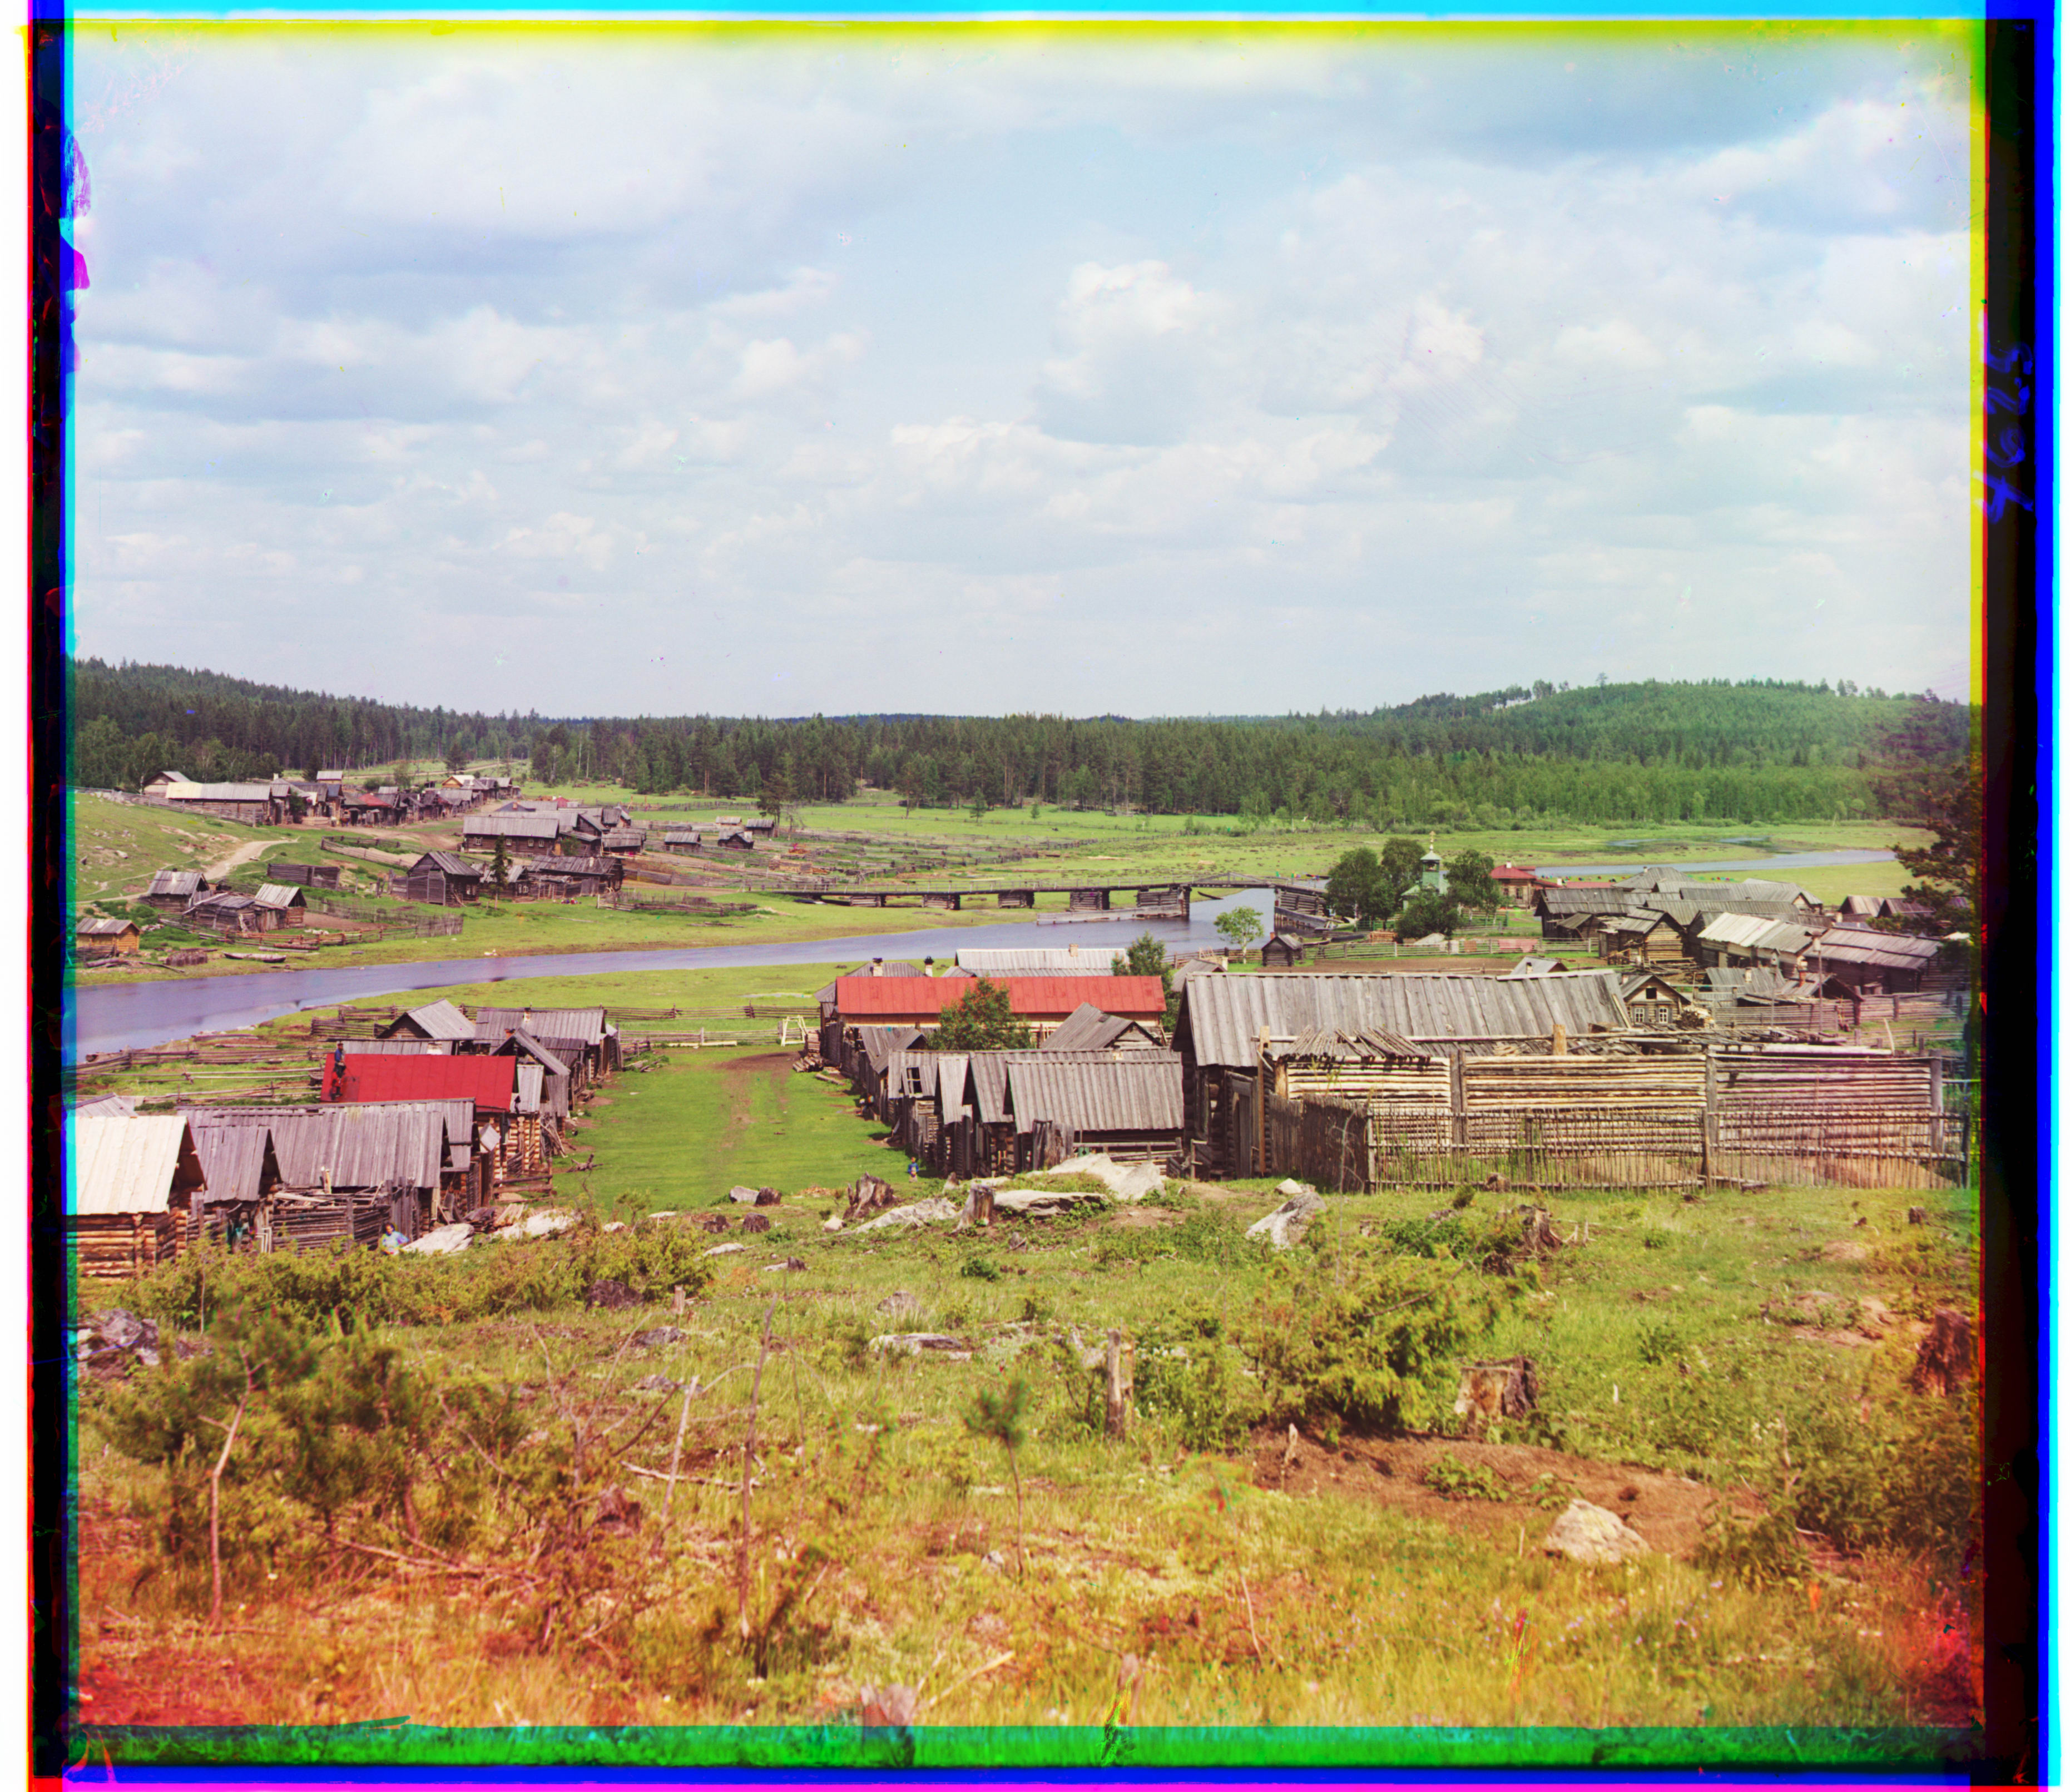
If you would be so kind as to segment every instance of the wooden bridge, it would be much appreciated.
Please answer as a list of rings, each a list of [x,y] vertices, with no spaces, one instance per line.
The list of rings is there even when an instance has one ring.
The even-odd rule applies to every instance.
[[[1274,894],[1274,925],[1311,933],[1328,931],[1322,886],[1311,881],[1268,878],[1250,873],[1194,874],[1184,881],[1139,878],[925,885],[827,886],[819,889],[796,888],[789,892],[799,900],[882,908],[899,904],[959,911],[971,898],[981,898],[1000,910],[1033,910],[1037,895],[1063,894],[1070,911],[1094,914],[1115,910],[1118,896],[1133,895],[1133,913],[1139,919],[1187,920],[1196,892],[1212,894],[1269,887]]]

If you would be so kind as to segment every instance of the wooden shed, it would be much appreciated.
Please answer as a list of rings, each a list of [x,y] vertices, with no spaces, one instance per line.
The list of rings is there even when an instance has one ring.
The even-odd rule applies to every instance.
[[[201,871],[166,869],[157,872],[141,901],[161,912],[179,914],[211,888]]]
[[[284,818],[285,799],[274,796],[271,783],[183,783],[168,785],[163,794],[164,800],[179,808],[255,825],[276,825]]]
[[[481,867],[456,854],[440,850],[426,852],[404,869],[400,882],[400,893],[408,900],[440,906],[456,906],[480,900],[485,873]]]
[[[98,959],[137,954],[141,948],[141,931],[134,922],[114,919],[90,918],[80,920],[75,932],[75,951],[78,957]]]
[[[73,1117],[68,1124],[65,1226],[81,1276],[122,1277],[143,1273],[178,1256],[194,1199],[207,1181],[190,1128],[183,1117]]]
[[[1261,963],[1266,968],[1286,968],[1301,963],[1304,956],[1303,942],[1275,932],[1266,940],[1260,949]]]
[[[307,904],[302,887],[295,884],[280,882],[262,883],[252,895],[255,904],[274,912],[275,917],[274,927],[301,926],[306,923]]]

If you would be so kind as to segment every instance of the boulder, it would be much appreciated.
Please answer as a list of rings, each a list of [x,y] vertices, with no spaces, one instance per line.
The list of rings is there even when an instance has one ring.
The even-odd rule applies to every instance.
[[[878,1688],[865,1685],[858,1689],[858,1700],[861,1722],[865,1728],[907,1729],[913,1724],[918,1708],[918,1693],[915,1688],[902,1685],[890,1685]]]
[[[954,1202],[938,1198],[893,1209],[853,1229],[858,1234],[883,1229],[897,1229],[932,1223],[953,1222],[959,1212]]]
[[[1135,1204],[1160,1191],[1164,1179],[1155,1166],[1147,1163],[1119,1163],[1105,1152],[1072,1158],[1058,1167],[1057,1173],[1086,1176],[1103,1184],[1115,1200],[1127,1204]]]
[[[1303,1190],[1246,1229],[1246,1237],[1265,1239],[1274,1250],[1284,1250],[1298,1243],[1325,1205],[1320,1197],[1311,1190]]]
[[[828,1233],[837,1232],[843,1229],[845,1221],[838,1213],[830,1215],[824,1223],[822,1229]]]
[[[681,1342],[689,1336],[687,1332],[673,1326],[665,1324],[636,1332],[629,1340],[630,1347],[643,1350],[665,1347]]]
[[[714,1213],[703,1217],[699,1222],[702,1229],[709,1234],[722,1234],[727,1230],[730,1222],[723,1213]]]
[[[896,1291],[876,1304],[876,1311],[894,1319],[915,1317],[922,1310],[922,1303],[917,1297],[905,1291]]]
[[[702,1256],[708,1258],[744,1253],[746,1246],[736,1242],[730,1242],[711,1247],[702,1253]]]
[[[98,1375],[121,1377],[137,1364],[154,1368],[160,1363],[160,1334],[155,1324],[119,1308],[109,1308],[75,1331],[74,1348],[76,1360]]]
[[[795,1258],[788,1258],[781,1261],[765,1266],[763,1273],[784,1271],[804,1271],[808,1267],[804,1261]]]
[[[1642,1536],[1613,1512],[1578,1499],[1572,1499],[1547,1534],[1544,1546],[1546,1554],[1562,1554],[1576,1561],[1593,1565],[1614,1565],[1649,1553],[1651,1548]]]
[[[584,1302],[587,1306],[616,1310],[641,1303],[641,1297],[624,1281],[614,1278],[602,1278],[592,1282],[585,1291]]]
[[[968,1342],[947,1335],[923,1333],[884,1334],[870,1339],[867,1348],[872,1353],[919,1356],[922,1355],[939,1356],[951,1360],[969,1360],[972,1353]]]
[[[576,1215],[563,1210],[548,1210],[530,1215],[524,1220],[519,1229],[524,1237],[538,1238],[571,1229],[577,1224]]]
[[[729,1191],[729,1198],[735,1203],[749,1205],[757,1205],[760,1191],[756,1189],[742,1185],[734,1185]]]
[[[1040,1189],[1000,1189],[992,1192],[993,1213],[1018,1217],[1051,1217],[1069,1213],[1095,1212],[1107,1205],[1111,1197],[1107,1194],[1086,1191],[1049,1190]]]
[[[775,1188],[764,1187],[758,1190],[754,1204],[758,1206],[771,1206],[781,1204],[782,1196]]]
[[[772,1224],[766,1214],[752,1213],[743,1217],[741,1226],[742,1232],[747,1234],[764,1234],[771,1231]]]
[[[1315,1196],[1318,1192],[1314,1187],[1291,1179],[1286,1179],[1278,1184],[1274,1191],[1286,1198],[1303,1195]]]
[[[433,1229],[402,1247],[403,1254],[446,1254],[465,1250],[473,1234],[473,1228],[466,1221],[460,1221]]]

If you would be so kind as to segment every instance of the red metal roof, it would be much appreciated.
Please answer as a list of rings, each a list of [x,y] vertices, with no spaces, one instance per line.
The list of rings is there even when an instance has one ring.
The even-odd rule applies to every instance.
[[[454,1055],[378,1055],[346,1053],[342,1077],[336,1053],[325,1060],[324,1101],[353,1103],[472,1099],[478,1111],[508,1112],[513,1106],[518,1059],[512,1056]]]
[[[1156,976],[1045,976],[991,980],[1008,991],[1013,1015],[1025,1019],[1063,1020],[1087,1001],[1105,1013],[1135,1019],[1160,1021],[1165,1007],[1161,980]],[[944,1007],[961,1001],[975,986],[972,979],[865,976],[840,977],[835,984],[835,1007],[843,1019],[876,1021],[884,1017],[918,1015],[937,1018]]]

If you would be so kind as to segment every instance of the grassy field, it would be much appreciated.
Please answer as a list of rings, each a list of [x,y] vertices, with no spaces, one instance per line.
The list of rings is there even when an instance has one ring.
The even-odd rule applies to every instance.
[[[1974,1700],[1972,1618],[1961,1581],[1964,1415],[1904,1388],[1921,1321],[1946,1299],[1974,1310],[1974,1205],[1968,1194],[1788,1189],[1678,1198],[1583,1192],[1552,1198],[1560,1249],[1491,1267],[1499,1197],[1433,1217],[1427,1193],[1339,1198],[1284,1260],[1242,1236],[1278,1197],[1258,1184],[1174,1184],[1149,1205],[957,1235],[943,1228],[827,1233],[828,1189],[871,1168],[918,1193],[841,1090],[787,1070],[766,1049],[659,1054],[612,1081],[579,1137],[598,1168],[562,1185],[600,1218],[676,1209],[685,1217],[429,1259],[362,1257],[346,1272],[283,1258],[217,1265],[198,1291],[219,1316],[239,1295],[308,1326],[338,1374],[374,1374],[418,1428],[407,1450],[361,1405],[325,1471],[329,1518],[308,1508],[293,1426],[256,1411],[229,1483],[225,1623],[213,1626],[195,1504],[222,1436],[171,1465],[133,1459],[153,1383],[88,1388],[80,1407],[80,1712],[120,1757],[146,1745],[120,1725],[219,1721],[334,1724],[408,1715],[414,1725],[805,1725],[832,1758],[853,1759],[861,1687],[918,1688],[921,1765],[954,1758],[953,1725],[1031,1726],[1027,1748],[1066,1761],[1192,1745],[1159,1726],[1679,1726],[1718,1760],[1720,1727],[1796,1725],[1802,1749],[1955,1749]],[[1346,1419],[1274,1340],[1358,1349],[1339,1328],[1405,1275],[1457,1321],[1404,1385],[1420,1389],[1403,1423]],[[1449,1409],[1460,1361],[1520,1354],[1537,1364],[1539,1411],[1473,1437]],[[1653,1546],[1626,1567],[1587,1569],[1542,1553],[1544,1532],[1573,1493],[1620,1512]],[[1126,1442],[1104,1438],[1078,1349],[1112,1327],[1135,1342],[1136,1414]],[[1021,1377],[1033,1405],[1014,1460],[963,1423],[973,1397]],[[193,1266],[86,1295],[193,1325]],[[968,1361],[886,1356],[873,1336],[926,1328],[963,1340]],[[648,1297],[618,1312],[580,1304],[583,1278],[608,1270]],[[734,1183],[781,1189],[767,1234],[742,1234]],[[754,1405],[753,1532],[741,1551],[741,1465]],[[1861,1745],[1841,1725],[1895,1727]],[[360,1315],[350,1340],[318,1315]],[[1722,1504],[1742,1528],[1707,1532]]]

